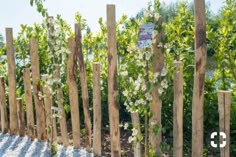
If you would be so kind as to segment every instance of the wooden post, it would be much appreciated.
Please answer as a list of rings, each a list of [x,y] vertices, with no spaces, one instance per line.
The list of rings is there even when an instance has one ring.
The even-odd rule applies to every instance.
[[[18,132],[17,115],[16,97],[16,69],[14,52],[13,41],[13,32],[12,28],[6,28],[6,44],[8,64],[8,76],[9,96],[10,120],[9,119],[10,125],[10,133],[13,134],[17,134]]]
[[[111,139],[111,156],[114,157],[119,157],[121,156],[120,143],[120,138],[119,119],[119,106],[116,100],[117,95],[118,97],[117,78],[117,51],[116,30],[116,24],[115,9],[115,5],[107,5],[107,20],[108,40],[108,96],[109,116],[110,133]]]
[[[101,93],[100,76],[100,63],[94,63],[93,66],[93,107],[94,111],[93,128],[93,152],[95,156],[101,156],[101,125],[102,119],[101,121],[102,116],[101,107]]]
[[[35,126],[34,120],[34,116],[32,100],[32,93],[31,86],[30,73],[30,69],[28,68],[24,68],[23,74],[24,76],[24,86],[25,94],[26,108],[27,124],[27,134],[32,138],[30,139],[34,139],[35,137],[35,133],[34,124]]]
[[[66,116],[63,104],[64,100],[64,98],[62,88],[59,87],[57,90],[57,99],[58,103],[57,103],[59,108],[61,112],[60,118],[59,119],[60,123],[61,133],[63,144],[64,146],[68,146],[69,144],[68,136],[67,133],[67,129]],[[60,79],[61,78],[60,73],[60,67],[61,66],[57,65],[55,67],[55,77],[56,79]]]
[[[232,92],[230,91],[218,91],[218,102],[219,114],[220,128],[220,132],[224,132],[226,135],[226,139],[220,138],[220,143],[224,143],[222,142],[225,141],[227,146],[220,148],[220,153],[221,157],[230,157],[230,112],[231,96]]]
[[[48,130],[48,134],[47,132],[48,138],[52,138],[50,139],[55,142],[57,141],[57,137],[56,122],[55,118],[53,118],[53,112],[51,108],[52,108],[53,102],[51,90],[50,91],[51,87],[49,85],[45,84],[43,88],[44,98],[45,109],[46,121],[46,127]],[[48,80],[48,76],[49,75],[45,74],[41,76],[42,80],[46,81]]]
[[[173,152],[173,156],[176,157],[182,157],[183,155],[183,65],[181,61],[175,61],[174,64],[175,68],[174,73],[174,96],[173,115],[173,137],[174,135],[173,143],[174,147]]]
[[[19,134],[20,136],[24,136],[25,134],[25,125],[24,112],[22,107],[23,107],[22,99],[20,98],[15,99],[17,100],[17,112],[18,122]]]
[[[36,115],[37,131],[37,138],[40,140],[46,141],[47,140],[46,136],[45,119],[45,112],[44,107],[43,100],[41,96],[42,95],[40,81],[39,61],[38,52],[38,44],[36,39],[31,39],[30,42],[30,53],[32,70],[33,88],[34,95],[34,99],[36,111]]]
[[[54,127],[53,123],[55,120],[56,119],[51,116],[53,116],[52,113],[52,108],[51,110],[53,102],[52,99],[52,95],[50,91],[51,86],[50,88],[46,83],[43,87],[44,102],[45,106],[46,125],[47,130],[47,134],[48,138],[53,138],[50,140],[56,139],[55,136],[55,131],[56,131]],[[48,75],[46,74],[42,75],[41,76],[42,80],[44,80],[46,82],[48,79]],[[53,122],[52,120],[53,118]]]
[[[150,106],[150,110],[152,114],[152,116],[149,121],[150,127],[150,134],[149,139],[151,147],[153,148],[156,154],[161,155],[161,152],[160,145],[162,141],[162,137],[161,128],[162,128],[161,121],[161,117],[162,103],[160,97],[160,95],[158,91],[160,87],[160,83],[157,84],[157,85],[153,87],[152,92],[152,98],[153,98],[152,102]],[[154,74],[158,73],[161,74],[164,66],[164,57],[161,46],[159,46],[162,40],[164,34],[162,29],[162,32],[160,32],[154,37],[154,41],[156,41],[152,43],[152,47],[154,55],[153,62],[153,72]],[[163,21],[163,18],[159,18],[157,22],[158,26],[162,25]],[[152,130],[156,127],[159,127],[160,129],[157,133]]]
[[[137,112],[133,112],[135,113],[131,113],[131,117],[133,126],[133,128],[137,129],[138,133],[137,136],[140,136],[141,134],[140,124],[140,120],[139,113]],[[142,157],[141,142],[139,141],[135,141],[134,144],[134,157]]]
[[[91,119],[89,111],[89,98],[87,85],[86,72],[82,50],[81,37],[82,39],[81,33],[81,29],[79,24],[75,24],[75,34],[76,50],[75,55],[77,55],[77,58],[79,62],[80,81],[81,83],[82,93],[83,107],[85,123],[86,131],[86,146],[88,150],[91,148],[91,131],[92,133]]]
[[[204,103],[204,83],[205,77],[206,55],[206,36],[205,15],[205,0],[194,0],[194,4],[195,26],[195,59],[194,80],[193,94],[192,103],[192,157],[202,157],[203,155],[203,115],[204,111],[203,107]]]
[[[8,120],[7,116],[6,103],[6,97],[5,93],[6,95],[5,88],[5,81],[3,76],[0,76],[0,106],[1,122],[1,128],[3,133],[7,133],[8,131]]]
[[[74,38],[69,38],[68,41],[68,45],[70,52],[71,50],[67,64],[67,82],[69,90],[69,95],[71,111],[72,130],[73,139],[73,143],[74,147],[79,148],[80,146],[80,122],[79,109],[78,92],[76,78],[76,69],[77,71],[76,63],[75,46],[75,42]]]

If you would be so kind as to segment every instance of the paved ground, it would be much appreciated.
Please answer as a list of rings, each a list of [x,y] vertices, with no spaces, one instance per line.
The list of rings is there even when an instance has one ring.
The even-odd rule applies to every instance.
[[[49,152],[48,146],[46,142],[40,142],[36,140],[32,141],[29,137],[25,136],[25,137],[14,136],[9,134],[4,134],[0,133],[0,157],[50,157],[50,150]],[[83,149],[75,149],[72,147],[64,147],[60,145],[58,145],[58,153],[53,157],[93,157],[93,155],[87,152]]]

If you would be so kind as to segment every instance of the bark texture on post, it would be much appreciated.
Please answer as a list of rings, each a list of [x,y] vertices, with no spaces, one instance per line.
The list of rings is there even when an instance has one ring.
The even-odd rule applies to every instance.
[[[13,32],[12,28],[6,28],[6,44],[8,69],[8,75],[9,97],[9,103],[10,117],[9,121],[10,125],[10,133],[13,134],[17,134],[18,132],[17,114],[16,95],[16,73],[15,56],[13,44]]]
[[[45,120],[45,112],[43,100],[41,96],[42,94],[40,80],[39,60],[38,53],[38,43],[36,39],[31,39],[30,42],[30,54],[32,70],[33,89],[34,94],[34,98],[36,113],[37,134],[37,138],[40,140],[46,141],[47,139],[46,134],[46,130],[45,125],[46,127]]]
[[[7,133],[8,131],[8,120],[7,116],[6,103],[6,97],[5,93],[6,95],[5,88],[5,82],[4,77],[0,76],[0,106],[1,122],[1,130],[3,133]]]
[[[24,87],[25,95],[26,107],[27,125],[26,123],[27,127],[27,133],[30,138],[31,136],[31,139],[34,139],[35,138],[34,117],[33,107],[32,98],[31,82],[30,75],[30,70],[29,68],[25,68],[23,72],[24,78]]]
[[[226,143],[225,147],[220,148],[220,153],[221,157],[230,157],[230,114],[231,96],[232,92],[230,91],[218,91],[218,106],[220,126],[220,132],[224,132],[226,135],[226,139],[220,138],[220,143],[222,144],[224,140]],[[222,137],[221,135],[220,137]]]
[[[46,127],[47,133],[47,138],[51,137],[51,130],[50,132],[51,127],[49,126],[51,126],[50,121],[51,123],[50,118],[51,114],[50,113],[51,108],[49,108],[50,104],[49,99],[51,99],[47,97],[47,91],[49,90],[47,86],[45,85],[42,87],[43,89],[44,105],[45,109]],[[41,78],[43,81],[47,81],[47,76],[48,78],[47,74],[43,74],[42,76],[41,74]]]
[[[117,101],[116,100],[117,95],[118,97],[117,78],[117,51],[116,30],[116,22],[115,9],[115,5],[107,5],[107,21],[108,41],[108,96],[109,116],[110,133],[111,139],[111,156],[114,157],[121,157],[120,140],[119,117],[119,105]]]
[[[174,73],[174,96],[173,115],[173,137],[174,135],[173,143],[174,147],[173,148],[173,156],[176,157],[182,157],[183,155],[183,65],[181,61],[175,61],[174,64],[175,68]]]
[[[101,156],[101,125],[102,119],[101,121],[102,116],[101,105],[101,93],[100,76],[100,63],[94,63],[93,66],[93,107],[94,111],[93,128],[93,152],[95,156]]]
[[[205,13],[205,0],[194,0],[194,5],[195,27],[195,59],[194,80],[193,94],[192,105],[192,157],[202,157],[203,155],[203,117],[204,109],[203,111],[204,101],[204,83],[205,77],[206,55],[206,34]]]
[[[76,65],[75,42],[74,38],[70,38],[69,40],[68,38],[68,45],[70,52],[71,50],[67,64],[67,82],[69,90],[69,96],[71,112],[72,130],[73,139],[73,143],[74,147],[79,148],[80,146],[80,120],[79,109],[78,92],[76,79],[76,75],[77,67]]]
[[[151,146],[154,149],[155,153],[161,155],[161,152],[160,145],[162,141],[162,134],[160,129],[158,132],[159,133],[156,133],[153,131],[154,127],[159,127],[161,130],[162,125],[161,124],[161,117],[162,103],[160,97],[160,95],[158,91],[160,87],[160,83],[157,84],[157,85],[153,87],[152,92],[152,98],[153,98],[152,102],[150,106],[150,110],[152,114],[152,116],[149,121],[150,127],[150,134],[149,138]],[[162,40],[164,34],[162,29],[162,32],[159,32],[154,38],[155,43],[152,43],[152,47],[154,55],[153,64],[153,71],[154,75],[156,73],[162,74],[161,73],[164,67],[164,57],[161,46],[158,46]],[[163,21],[163,18],[159,18],[158,22],[157,20],[157,25],[162,25]]]
[[[51,141],[56,142],[57,140],[57,135],[56,124],[56,120],[53,116],[52,106],[53,104],[53,100],[51,91],[52,91],[51,87],[50,86],[46,84],[46,86],[45,84],[43,88],[44,100],[45,107],[46,123],[46,127],[48,131],[47,134],[49,139],[50,137]],[[45,74],[41,76],[42,78],[42,80],[46,81],[48,80],[48,76],[49,75]]]
[[[17,112],[18,122],[19,134],[20,136],[24,136],[25,134],[25,121],[23,107],[22,99],[20,98],[15,99],[17,100]]]
[[[61,133],[63,144],[64,146],[68,146],[69,145],[69,141],[67,133],[68,133],[67,130],[66,116],[63,104],[64,100],[64,96],[63,93],[62,88],[59,87],[57,90],[57,101],[58,107],[60,110],[60,116],[59,120],[60,124]],[[55,67],[55,77],[56,79],[60,79],[61,78],[60,73],[60,67],[61,66],[57,65]]]
[[[79,64],[80,79],[82,91],[82,95],[83,107],[85,123],[86,131],[86,145],[87,149],[90,149],[91,147],[91,136],[92,128],[91,119],[89,111],[89,99],[87,83],[86,74],[86,70],[85,68],[83,55],[82,50],[81,37],[82,39],[81,33],[81,29],[79,24],[75,24],[75,34],[76,50],[75,54],[76,53]]]
[[[141,134],[140,124],[140,120],[139,113],[137,112],[133,112],[135,113],[131,113],[131,116],[133,127],[134,128],[138,130],[137,136],[140,136]],[[142,155],[141,142],[139,141],[135,141],[134,144],[134,157],[142,157]]]

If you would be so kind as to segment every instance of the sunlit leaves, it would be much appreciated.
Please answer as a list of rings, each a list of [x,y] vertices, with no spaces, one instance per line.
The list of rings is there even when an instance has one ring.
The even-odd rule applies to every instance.
[[[32,6],[36,5],[37,10],[40,14],[41,13],[42,16],[44,17],[48,16],[48,12],[46,8],[44,7],[43,2],[46,0],[30,0],[30,5]]]

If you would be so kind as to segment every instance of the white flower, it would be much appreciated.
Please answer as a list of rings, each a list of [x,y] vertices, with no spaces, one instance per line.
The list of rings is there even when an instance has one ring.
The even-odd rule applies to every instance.
[[[159,42],[157,46],[159,48],[163,47],[163,43],[161,42]]]
[[[134,90],[133,93],[133,95],[137,95],[137,90]]]
[[[57,46],[61,45],[61,41],[60,40],[56,40],[56,45],[59,45]]]
[[[161,76],[166,76],[167,74],[167,69],[165,67],[162,69]]]
[[[135,106],[140,105],[145,105],[146,103],[146,101],[145,100],[141,98],[141,99],[135,101]]]
[[[133,139],[133,137],[131,136],[129,136],[128,141],[130,143],[132,143]]]
[[[152,33],[152,39],[154,39],[157,35],[158,33],[155,29]]]
[[[43,96],[41,91],[39,91],[38,94],[39,100],[42,100]]]
[[[152,56],[152,53],[148,52],[145,54],[145,58],[148,62]]]
[[[127,76],[128,75],[128,71],[123,71],[122,73],[121,71],[121,76]]]
[[[123,90],[123,95],[126,97],[128,97],[128,91],[126,89],[124,92]]]
[[[143,53],[139,53],[138,59],[141,59],[139,60],[143,59]]]
[[[155,15],[155,20],[158,21],[160,17],[160,14],[159,13],[155,13],[154,17]]]
[[[60,49],[61,48],[57,45],[54,47],[55,51],[59,51]]]
[[[132,83],[133,83],[133,78],[131,77],[129,77],[129,82]]]
[[[155,72],[157,73],[154,73],[153,77],[154,81],[158,80],[159,74],[160,76],[159,72]]]
[[[139,91],[140,86],[141,85],[136,82],[135,85],[134,92],[137,91]]]
[[[161,95],[164,91],[162,87],[161,86],[158,90],[158,93]]]
[[[51,106],[51,110],[53,110],[57,112],[61,112],[62,111],[59,107]]]
[[[143,90],[141,91],[146,91],[146,89],[147,89],[145,84],[143,84],[141,88]]]
[[[166,89],[168,87],[168,83],[166,79],[165,79],[161,81],[161,84],[162,88]]]
[[[138,64],[137,62],[138,66],[146,67],[145,66],[147,65],[143,62],[138,62]]]
[[[54,24],[54,19],[51,17],[50,16],[47,20],[48,23],[50,24]]]
[[[134,128],[132,130],[132,136],[136,136],[138,134],[138,130]]]
[[[152,126],[157,124],[157,123],[152,121],[151,124]]]
[[[145,96],[148,101],[151,101],[152,99],[152,95],[149,93],[145,93]]]
[[[144,17],[150,17],[152,13],[148,10],[145,10],[144,13]]]
[[[129,125],[128,123],[125,123],[124,128],[124,130],[127,130]]]
[[[71,54],[72,53],[68,48],[66,51],[67,54]]]

